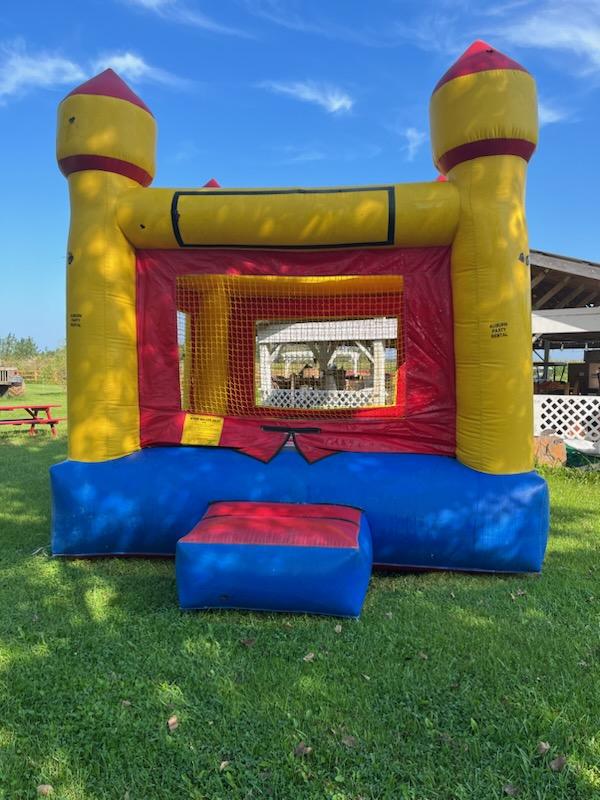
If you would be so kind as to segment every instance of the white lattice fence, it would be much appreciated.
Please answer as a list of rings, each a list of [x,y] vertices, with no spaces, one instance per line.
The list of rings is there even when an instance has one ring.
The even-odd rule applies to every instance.
[[[263,398],[261,405],[274,408],[305,409],[324,409],[363,408],[375,405],[374,388],[369,388],[352,391],[346,390],[322,390],[309,388],[293,390],[289,389],[276,389],[269,392],[267,396]]]
[[[600,442],[600,396],[586,396],[534,395],[534,432],[536,436],[545,431],[553,431],[565,439]]]

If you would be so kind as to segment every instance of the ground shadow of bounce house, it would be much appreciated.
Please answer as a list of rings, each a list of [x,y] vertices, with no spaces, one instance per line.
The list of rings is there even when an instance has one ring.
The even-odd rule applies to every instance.
[[[68,260],[69,460],[51,468],[53,505],[52,547],[54,555],[176,555],[179,598],[183,607],[236,607],[359,615],[372,567],[497,572],[540,571],[549,527],[546,482],[533,471],[530,276],[523,196],[527,163],[537,143],[537,105],[534,78],[521,66],[483,42],[475,42],[445,74],[434,89],[430,109],[433,156],[441,178],[424,183],[312,189],[223,189],[213,180],[201,189],[148,189],[154,173],[155,121],[147,106],[110,69],[76,89],[59,106],[58,161],[69,182],[72,214]]]

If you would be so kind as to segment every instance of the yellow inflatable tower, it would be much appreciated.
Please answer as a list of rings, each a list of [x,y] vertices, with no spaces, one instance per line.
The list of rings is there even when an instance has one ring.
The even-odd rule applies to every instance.
[[[435,165],[458,189],[460,200],[459,223],[452,249],[452,281],[454,313],[457,402],[457,459],[476,469],[499,474],[524,472],[533,468],[533,392],[531,360],[531,309],[529,256],[524,203],[526,165],[536,146],[538,133],[536,87],[532,76],[521,66],[482,42],[475,42],[437,84],[431,100],[431,133]]]
[[[111,69],[73,90],[59,106],[57,160],[70,185],[71,217],[67,264],[69,461],[53,468],[53,551],[60,554],[140,553],[169,554],[213,499],[343,503],[360,506],[370,519],[376,563],[409,567],[515,571],[541,568],[548,524],[547,486],[533,471],[530,271],[524,204],[526,169],[538,141],[536,83],[523,67],[484,42],[475,42],[441,78],[431,97],[430,122],[434,163],[443,178],[416,183],[320,188],[221,188],[215,181],[193,188],[153,188],[156,124],[148,108]],[[306,357],[315,361],[291,376],[283,356]]]
[[[69,434],[69,457],[78,460],[104,460],[139,449],[139,409],[137,383],[137,350],[135,292],[135,251],[117,224],[116,217],[118,201],[130,188],[151,183],[155,170],[156,123],[148,108],[112,70],[107,70],[68,94],[59,107],[57,153],[60,169],[68,178],[72,212],[67,261],[67,350]]]

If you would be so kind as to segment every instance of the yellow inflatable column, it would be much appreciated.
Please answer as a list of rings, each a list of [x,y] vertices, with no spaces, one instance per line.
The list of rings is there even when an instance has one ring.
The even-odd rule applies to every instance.
[[[69,457],[81,461],[102,461],[130,453],[140,447],[135,294],[135,252],[117,225],[116,210],[119,197],[132,188],[150,183],[154,173],[155,121],[147,107],[112,70],[108,70],[76,89],[61,102],[58,114],[57,157],[62,172],[68,177],[71,203],[71,221],[67,262],[67,346],[69,438]]]
[[[526,168],[537,142],[537,105],[534,79],[521,66],[481,41],[474,43],[450,69],[435,87],[430,106],[432,142],[436,166],[458,188],[460,199],[459,223],[452,251],[452,269],[457,399],[457,458],[470,467],[487,473],[510,474],[533,469],[533,450],[530,271],[524,204]]]
[[[215,288],[204,290],[194,326],[195,340],[192,346],[192,363],[193,409],[198,412],[221,415],[225,415],[227,411],[228,373],[228,333],[229,305],[225,281],[219,278],[215,281]]]

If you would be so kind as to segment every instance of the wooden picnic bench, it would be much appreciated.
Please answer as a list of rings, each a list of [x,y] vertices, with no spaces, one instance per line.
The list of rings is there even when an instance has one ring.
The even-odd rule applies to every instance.
[[[55,404],[24,404],[22,405],[0,406],[0,426],[5,425],[29,425],[29,435],[33,437],[36,433],[36,426],[41,425],[46,425],[50,426],[52,436],[56,436],[56,425],[65,418],[52,417],[51,409],[60,407]],[[21,411],[25,412],[26,416],[18,417],[2,417],[3,412],[13,412],[15,411]]]

